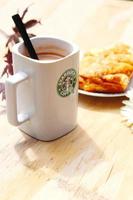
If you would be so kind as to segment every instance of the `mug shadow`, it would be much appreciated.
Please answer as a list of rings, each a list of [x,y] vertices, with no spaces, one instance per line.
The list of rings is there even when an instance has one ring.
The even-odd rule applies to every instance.
[[[108,112],[108,111],[118,109],[123,106],[123,105],[122,101],[126,99],[126,97],[109,97],[111,98],[105,97],[95,97],[83,95],[79,95],[79,107],[87,109],[89,108],[91,110],[103,111]]]
[[[89,170],[89,174],[93,168],[103,162],[104,158],[104,154],[93,140],[88,136],[90,135],[83,130],[79,124],[76,129],[75,129],[70,133],[54,141],[48,142],[39,141],[23,133],[24,141],[20,142],[20,141],[15,145],[15,149],[19,157],[21,164],[31,171],[30,175],[32,180],[37,180],[32,182],[32,197],[37,196],[45,186],[46,194],[51,198],[52,194],[48,192],[48,195],[46,190],[50,191],[52,187],[53,189],[60,188],[60,192],[65,191],[70,191],[74,192],[73,188],[78,187],[78,182],[84,174]],[[44,195],[44,190],[43,193]]]
[[[15,145],[15,149],[19,157],[22,164],[27,167],[31,170],[36,171],[40,169],[46,168],[51,170],[55,172],[56,173],[60,173],[62,169],[66,168],[65,167],[70,165],[70,163],[74,162],[78,162],[77,159],[83,159],[83,157],[86,159],[99,158],[103,157],[103,154],[99,148],[95,143],[83,129],[78,125],[73,131],[66,135],[56,140],[49,142],[40,141],[33,138],[29,136],[22,132],[25,141],[19,142]]]

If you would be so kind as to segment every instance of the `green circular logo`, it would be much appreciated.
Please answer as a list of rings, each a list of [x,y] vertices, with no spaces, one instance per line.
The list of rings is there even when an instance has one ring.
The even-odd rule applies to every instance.
[[[71,68],[71,69],[66,70],[61,76],[58,81],[57,86],[57,91],[60,96],[64,97],[68,96],[72,93],[74,93],[74,89],[76,84],[77,78],[77,74],[76,70]]]

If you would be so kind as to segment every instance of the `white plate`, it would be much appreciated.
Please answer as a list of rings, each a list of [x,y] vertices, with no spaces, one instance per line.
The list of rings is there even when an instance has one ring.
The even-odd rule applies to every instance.
[[[82,90],[79,89],[78,92],[80,94],[91,96],[98,97],[121,97],[126,96],[127,91],[132,88],[133,88],[133,77],[130,82],[127,90],[123,93],[108,93],[110,94],[106,93],[102,93],[94,92],[90,92]]]
[[[111,93],[107,94],[109,93],[102,93],[90,92],[82,90],[79,89],[78,92],[80,94],[91,96],[98,97],[121,97],[126,95],[126,91],[125,93],[114,93],[116,94]]]

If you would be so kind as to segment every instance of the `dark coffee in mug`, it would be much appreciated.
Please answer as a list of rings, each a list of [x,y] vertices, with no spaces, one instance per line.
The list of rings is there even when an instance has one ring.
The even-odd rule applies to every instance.
[[[58,48],[55,46],[51,46],[41,47],[41,46],[35,49],[37,53],[39,60],[43,60],[47,62],[54,61],[62,58],[66,56],[68,53],[66,50],[59,48]],[[26,49],[24,49],[22,54],[26,56],[27,57],[29,57],[29,55]]]
[[[39,52],[41,53],[37,53],[39,60],[43,60],[48,62],[49,61],[54,61],[62,58],[65,57],[59,54],[57,54],[53,52]]]

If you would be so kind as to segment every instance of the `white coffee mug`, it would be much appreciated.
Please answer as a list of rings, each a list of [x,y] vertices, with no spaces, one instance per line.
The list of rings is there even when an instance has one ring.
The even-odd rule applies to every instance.
[[[14,75],[9,77],[6,81],[6,90],[7,110],[7,114],[8,120],[11,124],[19,127],[23,131],[29,135],[37,139],[47,141],[53,140],[62,136],[74,129],[77,123],[78,94],[78,75],[79,55],[79,51],[78,46],[74,44],[64,40],[52,37],[35,37],[31,39],[31,40],[34,47],[39,56],[44,58],[38,60],[32,59],[25,55],[28,55],[23,42],[17,44],[12,48],[13,59]]]

